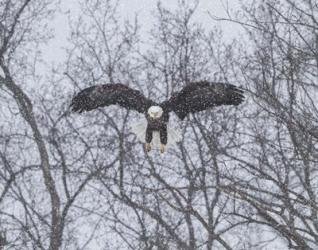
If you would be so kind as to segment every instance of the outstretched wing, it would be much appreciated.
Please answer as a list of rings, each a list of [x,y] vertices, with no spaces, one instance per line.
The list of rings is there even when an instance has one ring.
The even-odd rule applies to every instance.
[[[184,87],[180,92],[172,94],[171,98],[160,105],[164,110],[169,112],[174,111],[178,117],[182,120],[190,113],[193,113],[205,110],[212,107],[222,105],[237,105],[243,102],[244,98],[242,90],[230,84],[215,82],[201,81],[203,82],[193,82]]]
[[[146,113],[149,107],[155,103],[147,98],[139,91],[131,88],[122,84],[105,84],[103,85],[96,85],[85,89],[81,91],[72,99],[71,106],[72,111],[80,113],[84,111],[89,111],[97,108],[116,104],[129,109],[135,110],[141,113]]]

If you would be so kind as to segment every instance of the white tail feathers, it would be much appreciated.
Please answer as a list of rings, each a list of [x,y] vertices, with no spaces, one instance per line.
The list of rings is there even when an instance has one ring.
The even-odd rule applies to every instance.
[[[180,142],[182,138],[180,129],[171,127],[168,123],[167,131],[168,133],[168,140],[167,145],[174,145],[178,142]]]
[[[137,139],[144,143],[145,143],[147,125],[147,121],[148,120],[144,119],[132,124],[130,128],[131,128],[132,132],[136,135]],[[167,140],[167,147],[174,145],[181,140],[181,131],[178,129],[171,127],[168,123],[167,130],[168,137]],[[154,133],[153,131],[153,136],[152,143],[151,141],[152,146],[159,147],[160,145],[160,139],[159,132],[155,131]]]
[[[137,122],[131,124],[130,128],[135,135],[136,135],[137,139],[141,141],[141,142],[145,142],[145,136],[147,125],[147,121],[144,119]]]

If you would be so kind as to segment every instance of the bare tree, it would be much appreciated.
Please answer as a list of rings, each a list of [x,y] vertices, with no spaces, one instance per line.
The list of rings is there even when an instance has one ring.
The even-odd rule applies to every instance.
[[[238,21],[230,20],[242,24],[248,33],[250,40],[250,48],[239,57],[242,80],[246,81],[246,86],[250,94],[250,103],[254,104],[247,112],[243,123],[245,128],[241,133],[243,140],[237,145],[236,152],[223,151],[224,155],[237,162],[240,167],[229,175],[224,176],[231,182],[219,186],[220,190],[231,195],[249,206],[242,210],[233,210],[231,214],[252,223],[271,230],[268,240],[272,238],[270,234],[277,235],[278,239],[273,238],[272,242],[282,239],[290,249],[317,249],[317,196],[316,192],[317,140],[317,76],[316,72],[317,62],[317,4],[311,1],[291,1],[287,0],[278,2],[268,1],[257,3],[252,7],[245,6],[244,17]],[[245,214],[248,208],[250,214]]]
[[[1,233],[5,232],[5,242],[9,247],[17,249],[56,249],[74,247],[79,243],[74,239],[75,235],[72,231],[71,219],[74,216],[71,209],[86,186],[96,175],[105,171],[112,165],[114,161],[94,163],[92,168],[78,168],[74,171],[78,164],[85,164],[86,151],[80,158],[70,156],[73,152],[67,151],[79,140],[67,141],[67,131],[76,131],[71,124],[64,129],[62,134],[58,126],[61,120],[65,115],[65,106],[55,111],[56,103],[53,92],[58,90],[58,83],[53,90],[54,80],[51,86],[44,87],[44,91],[50,91],[50,96],[45,95],[41,90],[42,83],[38,77],[36,68],[39,64],[40,45],[49,39],[48,33],[44,32],[48,18],[52,15],[56,7],[51,1],[5,1],[0,3],[1,36],[0,65],[4,74],[0,76],[1,90],[1,100],[5,105],[1,114],[3,123],[1,129],[1,163],[5,166],[1,170],[1,187],[5,188],[1,192],[0,209]],[[91,151],[90,146],[83,150]],[[33,89],[38,89],[35,94]],[[4,241],[2,236],[1,245]]]
[[[178,148],[173,148],[163,161],[156,155],[146,155],[128,131],[128,121],[135,115],[130,112],[115,112],[110,108],[85,114],[83,119],[90,118],[90,129],[100,123],[103,127],[99,130],[102,136],[105,130],[111,131],[104,138],[105,154],[118,155],[118,161],[115,168],[102,175],[98,175],[99,182],[94,183],[94,187],[103,197],[103,204],[96,212],[95,225],[102,223],[108,224],[115,236],[120,238],[127,249],[168,249],[172,248],[189,249],[218,247],[232,250],[240,238],[233,239],[232,233],[238,226],[248,222],[229,218],[227,208],[234,201],[219,190],[220,178],[220,169],[216,149],[204,142],[201,135],[214,133],[224,137],[227,132],[229,136],[219,142],[226,148],[235,146],[233,142],[237,125],[235,110],[227,111],[221,108],[217,115],[212,112],[206,112],[190,118],[184,125],[184,139]],[[141,50],[132,45],[139,40],[133,40],[128,43],[126,38],[118,45],[118,38],[121,34],[115,38],[109,28],[111,23],[118,24],[116,17],[105,12],[109,3],[87,4],[83,10],[89,18],[84,24],[80,19],[74,26],[73,39],[74,48],[70,49],[70,59],[68,65],[67,77],[74,86],[84,87],[103,82],[121,82],[142,90],[153,98],[167,98],[175,91],[192,81],[203,79],[228,81],[221,76],[227,75],[218,67],[217,57],[226,57],[229,50],[228,46],[213,47],[211,52],[211,38],[218,39],[217,34],[206,34],[199,24],[192,23],[192,17],[197,5],[186,5],[180,1],[179,10],[175,12],[168,10],[158,3],[157,10],[157,24],[152,31],[153,49]],[[126,26],[126,36],[134,37],[135,30]],[[85,125],[79,130],[83,133],[88,133]],[[89,205],[83,209],[93,212]],[[117,59],[113,53],[124,56]],[[104,25],[104,19],[108,19],[108,25]],[[218,75],[218,79],[210,77]],[[120,30],[119,25],[115,30]],[[134,61],[134,67],[130,66]]]
[[[154,12],[155,24],[147,38],[140,35],[138,18],[132,23],[121,19],[117,11],[119,1],[81,1],[80,15],[78,19],[70,18],[71,31],[66,62],[54,70],[44,83],[38,72],[41,44],[50,40],[49,32],[42,32],[57,6],[49,1],[26,0],[21,1],[1,1],[0,6],[0,99],[1,105],[0,142],[0,245],[13,249],[266,249],[316,249],[318,240],[316,176],[318,128],[317,89],[317,3],[307,0],[257,1],[243,7],[238,20],[227,19],[243,26],[246,32],[244,44],[238,41],[224,42],[220,30],[205,31],[193,18],[199,1],[179,1],[178,8],[172,11],[159,2]],[[120,82],[140,90],[153,99],[163,100],[189,83],[198,80],[223,81],[244,87],[248,100],[238,108],[222,107],[189,116],[181,125],[173,115],[171,123],[182,126],[183,140],[163,156],[153,152],[148,155],[129,129],[130,123],[139,117],[136,113],[111,107],[78,115],[69,113],[68,107],[72,95],[81,89],[95,84]]]

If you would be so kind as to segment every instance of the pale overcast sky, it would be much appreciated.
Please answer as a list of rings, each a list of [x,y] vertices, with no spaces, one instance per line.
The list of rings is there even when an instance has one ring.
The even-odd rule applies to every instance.
[[[204,28],[208,30],[212,28],[216,25],[220,25],[226,39],[230,39],[233,38],[239,34],[240,26],[229,22],[218,22],[212,19],[209,14],[220,17],[226,17],[225,9],[227,5],[227,0],[200,0],[196,11],[193,20],[201,23]],[[119,0],[119,6],[118,13],[123,20],[127,19],[133,21],[137,13],[138,17],[138,20],[141,27],[141,32],[149,32],[155,20],[153,16],[153,12],[156,8],[158,0]],[[62,48],[67,45],[67,38],[69,31],[67,14],[57,14],[56,18],[52,21],[51,26],[54,30],[55,38],[49,43],[48,48],[45,49],[45,56],[47,60],[56,63],[63,62],[65,55]],[[74,0],[62,1],[62,11],[68,14],[71,18],[76,18],[79,13],[79,1]],[[178,0],[161,0],[163,6],[173,10],[178,6]],[[229,9],[233,12],[237,11],[240,7],[239,0],[230,0]],[[194,2],[190,0],[185,2]]]

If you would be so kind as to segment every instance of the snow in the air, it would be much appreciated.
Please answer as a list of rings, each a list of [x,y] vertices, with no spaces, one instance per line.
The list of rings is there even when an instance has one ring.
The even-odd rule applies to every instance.
[[[0,0],[0,249],[101,250],[111,249],[124,250],[212,250],[257,250],[318,249],[318,132],[318,55],[318,1],[300,0],[102,0],[59,1],[55,0]]]

